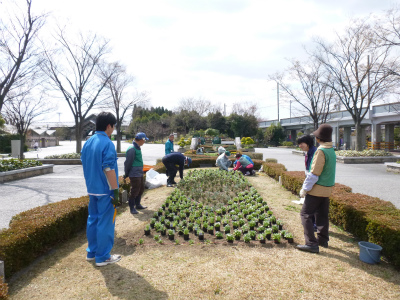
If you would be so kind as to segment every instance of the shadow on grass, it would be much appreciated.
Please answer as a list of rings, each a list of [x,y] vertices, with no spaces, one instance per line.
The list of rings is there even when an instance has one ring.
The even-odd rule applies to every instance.
[[[105,267],[99,268],[100,271],[104,277],[108,291],[115,297],[118,297],[118,299],[141,299],[139,300],[148,299],[168,299],[168,295],[166,292],[155,289],[150,283],[141,276],[135,272],[125,268],[117,264],[113,264]]]

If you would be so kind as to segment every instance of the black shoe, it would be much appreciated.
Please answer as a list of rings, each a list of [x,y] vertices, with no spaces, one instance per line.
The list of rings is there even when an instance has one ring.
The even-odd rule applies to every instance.
[[[130,213],[133,214],[138,214],[139,213],[135,208],[131,208]]]
[[[319,247],[317,246],[300,245],[298,245],[295,247],[299,250],[313,253],[319,253]]]
[[[328,241],[319,241],[319,246],[326,248],[328,248]]]
[[[177,184],[174,180],[171,184]]]
[[[147,207],[146,206],[142,206],[140,203],[138,206],[137,204],[135,208],[138,209],[146,209]]]
[[[314,226],[314,232],[317,232],[318,230],[316,225],[314,224],[313,228]]]

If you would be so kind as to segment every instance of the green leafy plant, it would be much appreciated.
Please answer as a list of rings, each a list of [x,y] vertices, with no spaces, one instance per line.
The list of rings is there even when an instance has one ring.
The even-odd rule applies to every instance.
[[[279,233],[274,233],[272,236],[272,240],[273,238],[274,242],[279,243],[281,239],[281,235]]]
[[[234,235],[229,233],[229,234],[226,235],[226,238],[228,242],[230,242],[234,241],[235,237]]]
[[[158,235],[156,235],[152,238],[156,241],[159,241],[160,240],[160,236]]]
[[[144,241],[141,237],[138,241],[138,244],[142,245],[144,242]]]
[[[250,234],[245,234],[247,235],[244,235],[243,239],[245,243],[250,243],[251,239],[251,238]]]
[[[217,239],[222,239],[223,237],[223,233],[219,231],[217,231],[215,235]]]

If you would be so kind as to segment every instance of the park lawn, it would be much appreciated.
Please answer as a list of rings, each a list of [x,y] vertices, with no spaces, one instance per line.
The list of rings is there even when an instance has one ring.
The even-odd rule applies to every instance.
[[[225,241],[213,242],[209,244],[198,241],[197,237],[190,235],[195,244],[184,243],[175,246],[167,237],[163,237],[164,245],[159,245],[153,240],[143,236],[143,228],[173,189],[163,187],[147,191],[141,202],[149,208],[138,215],[132,216],[126,206],[122,207],[117,218],[115,243],[112,253],[123,254],[122,260],[116,264],[100,268],[85,260],[86,239],[84,233],[59,247],[39,260],[31,267],[14,277],[10,283],[10,299],[400,299],[400,273],[384,261],[378,265],[369,265],[360,261],[358,257],[359,251],[357,241],[349,234],[334,226],[330,230],[331,238],[328,249],[320,248],[320,254],[311,254],[296,250],[294,246],[285,242],[278,245],[269,242],[264,246],[253,240],[249,246],[242,241],[230,245]],[[291,203],[298,198],[287,191],[275,181],[261,174],[249,179],[279,219],[285,222],[284,228],[294,233],[295,243],[304,243],[303,232],[299,215],[300,206]],[[137,245],[140,238],[144,239],[144,245]]]

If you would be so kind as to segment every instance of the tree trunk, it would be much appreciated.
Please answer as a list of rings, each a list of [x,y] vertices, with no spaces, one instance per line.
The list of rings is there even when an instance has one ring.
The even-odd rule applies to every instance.
[[[20,142],[21,140],[20,149],[20,153],[19,157],[20,159],[24,159],[24,150],[25,140],[25,136],[24,134],[20,134]]]
[[[356,138],[356,146],[355,150],[357,151],[361,151],[363,150],[362,139],[362,128],[360,122],[355,122]]]
[[[80,153],[82,148],[82,122],[76,122],[76,129],[75,133],[76,143],[76,153]]]
[[[117,144],[117,153],[121,153],[121,133],[120,126],[117,125],[117,134],[116,138]]]

